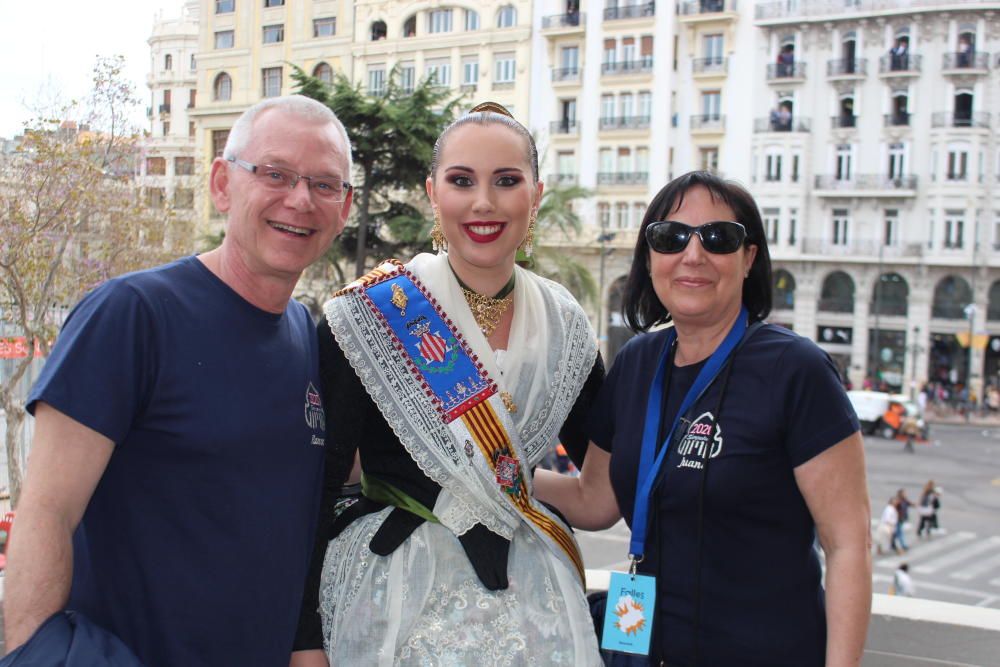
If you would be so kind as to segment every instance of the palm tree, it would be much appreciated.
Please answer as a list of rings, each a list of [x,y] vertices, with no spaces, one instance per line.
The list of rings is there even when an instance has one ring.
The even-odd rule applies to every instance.
[[[522,251],[518,252],[518,263],[563,285],[579,300],[596,304],[598,297],[598,287],[589,270],[560,247],[543,245],[545,240],[557,238],[574,239],[582,230],[582,222],[573,207],[573,201],[589,198],[592,194],[590,190],[578,185],[565,185],[555,184],[545,189],[538,211],[535,236],[535,250],[531,257],[526,257]]]

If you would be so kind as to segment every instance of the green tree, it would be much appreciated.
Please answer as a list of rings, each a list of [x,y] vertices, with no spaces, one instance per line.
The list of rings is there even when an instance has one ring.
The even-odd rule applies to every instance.
[[[393,69],[381,94],[368,94],[339,73],[330,85],[308,75],[294,64],[292,77],[299,93],[320,101],[334,111],[345,127],[352,143],[355,174],[361,177],[354,190],[358,224],[345,232],[328,257],[335,262],[345,253],[353,251],[355,258],[355,275],[365,274],[369,254],[405,256],[429,248],[428,232],[430,224],[423,212],[423,185],[429,170],[435,140],[454,117],[463,99],[429,79],[423,80],[410,91],[399,84],[398,70]]]
[[[529,258],[519,251],[517,260],[522,265],[565,286],[578,300],[596,303],[598,296],[598,286],[589,270],[573,258],[557,240],[570,242],[578,237],[582,229],[582,223],[573,205],[575,201],[589,198],[592,193],[586,188],[576,185],[546,185],[538,211],[534,248],[534,254]]]
[[[152,209],[144,205],[132,177],[138,153],[138,131],[126,122],[138,100],[122,72],[124,58],[100,58],[93,69],[93,91],[86,103],[69,105],[28,122],[18,151],[0,162],[0,345],[9,361],[0,377],[0,404],[7,418],[5,443],[12,505],[16,505],[20,495],[25,378],[35,356],[46,356],[67,308],[79,300],[84,293],[114,275],[159,263],[189,250],[184,244],[191,234],[174,226],[177,221],[168,208]]]

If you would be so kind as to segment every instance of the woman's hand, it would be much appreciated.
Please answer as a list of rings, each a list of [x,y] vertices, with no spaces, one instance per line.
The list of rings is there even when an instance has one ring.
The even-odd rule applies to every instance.
[[[603,450],[591,442],[588,447],[580,475],[573,477],[542,469],[536,469],[534,477],[534,497],[556,507],[567,519],[573,527],[585,530],[598,530],[608,528],[615,524],[621,516],[610,481],[609,472],[610,453]]]

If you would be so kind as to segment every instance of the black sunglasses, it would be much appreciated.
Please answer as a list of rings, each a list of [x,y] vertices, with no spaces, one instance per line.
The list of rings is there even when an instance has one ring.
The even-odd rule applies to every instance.
[[[681,222],[668,220],[650,223],[645,229],[645,238],[651,249],[660,254],[675,254],[684,251],[693,235],[698,236],[705,251],[715,254],[729,254],[738,250],[744,243],[747,237],[746,228],[740,223],[729,221],[712,221],[699,226],[691,226]]]

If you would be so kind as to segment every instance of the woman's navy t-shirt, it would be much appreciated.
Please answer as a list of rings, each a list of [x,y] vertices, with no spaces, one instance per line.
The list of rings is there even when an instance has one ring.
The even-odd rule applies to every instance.
[[[814,343],[783,328],[764,324],[737,352],[717,422],[712,427],[722,382],[716,380],[687,415],[690,419],[668,453],[650,514],[646,556],[640,570],[657,575],[657,603],[653,648],[657,658],[678,665],[690,665],[693,653],[693,621],[696,586],[700,585],[700,664],[709,665],[823,666],[826,636],[824,602],[813,520],[795,481],[793,469],[860,429],[833,362]],[[594,443],[611,453],[610,478],[623,516],[631,527],[643,426],[649,390],[667,339],[667,330],[636,336],[619,352],[598,399],[589,427]],[[671,369],[666,414],[672,417],[702,364]],[[700,580],[696,582],[698,499],[705,450],[711,455],[705,489]]]

